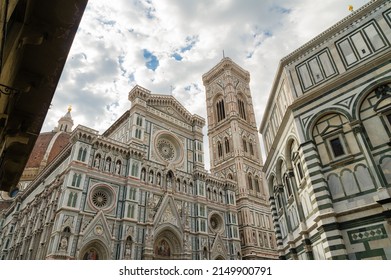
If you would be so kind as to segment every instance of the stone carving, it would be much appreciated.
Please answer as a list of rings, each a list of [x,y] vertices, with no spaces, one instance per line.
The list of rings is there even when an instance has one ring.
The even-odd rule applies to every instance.
[[[162,216],[161,221],[163,223],[170,223],[174,225],[177,225],[177,221],[172,212],[170,207],[167,207],[164,212]]]
[[[155,208],[155,204],[154,200],[153,195],[149,195],[151,196],[149,197],[147,205],[148,209],[148,222],[152,222],[156,212]]]
[[[65,236],[61,238],[60,245],[59,247],[60,251],[66,251],[68,246],[68,240]]]

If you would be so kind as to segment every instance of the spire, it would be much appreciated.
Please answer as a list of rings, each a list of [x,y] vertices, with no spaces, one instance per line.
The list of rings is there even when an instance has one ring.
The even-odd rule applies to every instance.
[[[67,112],[64,116],[60,118],[58,122],[58,126],[54,129],[55,132],[62,131],[69,133],[72,131],[73,123],[74,125],[73,120],[71,114],[72,107],[73,106],[69,105],[67,111]]]

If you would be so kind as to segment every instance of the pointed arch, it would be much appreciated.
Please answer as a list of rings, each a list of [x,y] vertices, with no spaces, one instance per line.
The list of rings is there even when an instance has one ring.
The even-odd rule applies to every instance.
[[[217,144],[218,158],[221,158],[223,155],[222,145],[220,141],[218,141]]]
[[[225,119],[226,117],[225,109],[224,98],[222,94],[220,94],[222,93],[218,94],[214,100],[215,116],[216,121],[217,123]]]
[[[251,190],[252,192],[253,188],[253,182],[252,175],[253,174],[249,173],[247,175],[248,186],[250,191]]]
[[[237,98],[237,103],[238,107],[239,117],[245,120],[247,120],[246,111],[247,105],[244,97],[242,93],[238,93]]]
[[[230,145],[229,141],[227,137],[224,138],[225,152],[226,154],[230,153]]]

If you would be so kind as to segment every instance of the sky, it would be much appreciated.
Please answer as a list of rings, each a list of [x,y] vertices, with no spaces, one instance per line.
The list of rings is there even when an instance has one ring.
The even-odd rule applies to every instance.
[[[128,92],[137,84],[157,94],[172,94],[190,113],[199,115],[206,120],[205,89],[202,82],[202,75],[207,72],[225,56],[230,58],[243,68],[250,72],[250,86],[258,128],[261,121],[276,72],[281,59],[351,13],[348,9],[349,4],[356,10],[370,1],[366,0],[326,0],[322,1],[306,0],[155,0],[89,0],[88,4],[77,32],[61,77],[41,132],[52,131],[71,104],[74,128],[79,124],[93,128],[102,133],[132,105],[128,99]],[[204,129],[205,167],[209,170],[209,155],[206,124]]]

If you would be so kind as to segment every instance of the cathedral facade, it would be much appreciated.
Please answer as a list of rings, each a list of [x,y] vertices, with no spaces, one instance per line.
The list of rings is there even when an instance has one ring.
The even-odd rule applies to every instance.
[[[21,181],[19,193],[8,196],[3,193],[2,200],[10,205],[2,212],[0,238],[0,259],[7,259],[170,259],[273,259],[277,258],[275,237],[261,171],[260,150],[249,87],[249,73],[241,68],[228,58],[224,58],[217,66],[203,76],[207,94],[208,127],[210,144],[211,172],[206,171],[204,167],[203,118],[189,113],[173,96],[155,94],[137,85],[128,93],[132,107],[102,134],[95,130],[81,125],[71,130],[73,124],[70,111],[61,119],[55,131],[40,135]]]
[[[270,194],[274,226],[276,230],[278,253],[281,259],[391,259],[391,81],[391,2],[378,0],[370,2],[283,59],[282,58],[260,128],[265,143],[266,157],[264,170]]]

